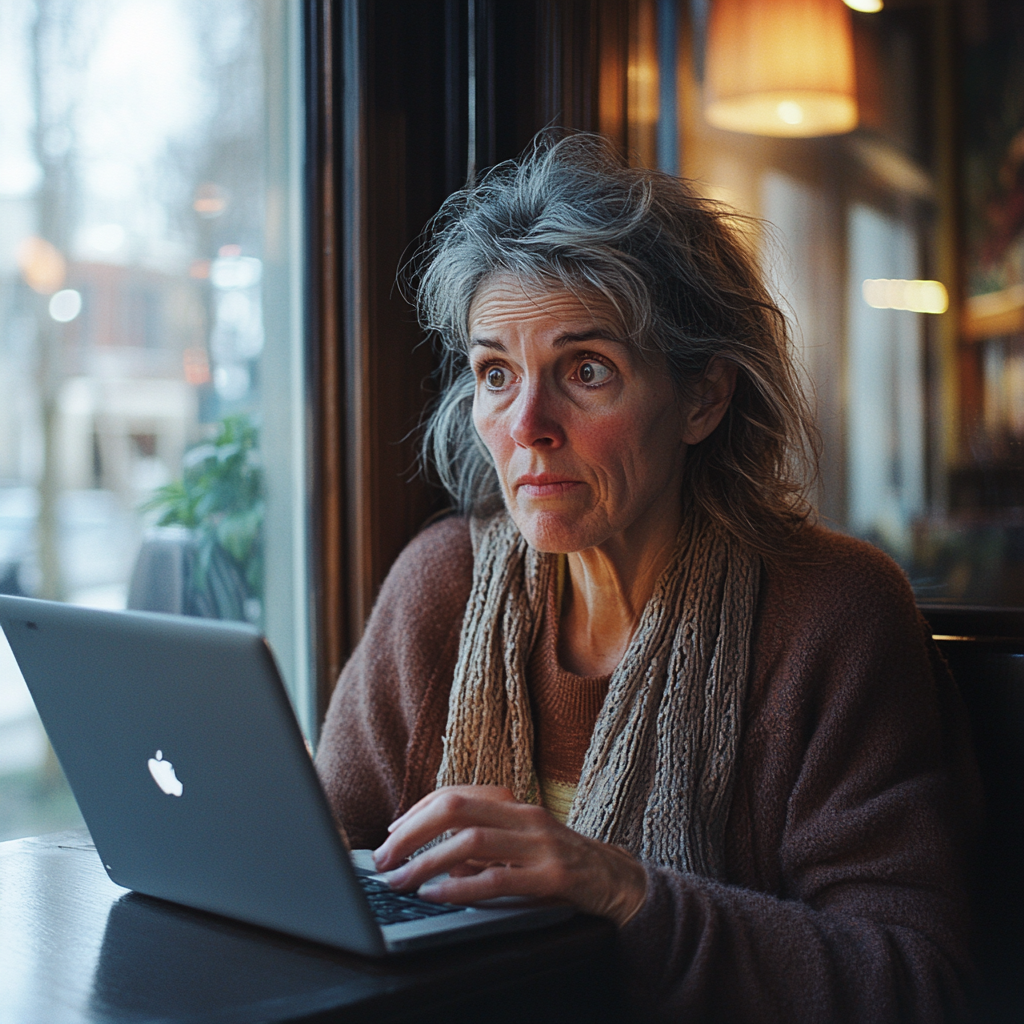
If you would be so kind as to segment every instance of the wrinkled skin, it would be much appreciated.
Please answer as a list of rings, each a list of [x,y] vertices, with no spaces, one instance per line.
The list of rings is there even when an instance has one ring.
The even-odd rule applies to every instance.
[[[624,924],[642,905],[646,890],[646,875],[642,866],[621,848],[584,837],[556,821],[543,807],[517,802],[508,789],[488,786],[445,787],[430,794],[393,823],[390,836],[374,855],[380,871],[399,865],[424,844],[447,830],[454,833],[448,840],[414,858],[389,876],[394,889],[417,890],[423,898],[440,902],[472,903],[499,896],[520,895],[567,902],[581,910]],[[449,879],[425,885],[431,877],[450,872]]]

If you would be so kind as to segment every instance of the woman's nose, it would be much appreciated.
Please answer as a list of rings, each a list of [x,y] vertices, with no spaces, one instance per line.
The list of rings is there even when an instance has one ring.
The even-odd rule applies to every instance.
[[[565,440],[565,433],[554,410],[554,403],[542,384],[524,385],[513,404],[510,434],[516,445],[525,448],[539,447],[552,448],[561,447]]]

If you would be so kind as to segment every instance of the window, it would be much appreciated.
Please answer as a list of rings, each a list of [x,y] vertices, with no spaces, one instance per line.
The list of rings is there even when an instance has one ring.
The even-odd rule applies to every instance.
[[[313,736],[316,710],[311,673],[304,273],[302,6],[280,0],[13,0],[0,8],[0,332],[0,590],[112,609],[131,607],[243,619],[262,627],[272,642],[301,723]],[[0,840],[77,823],[77,813],[5,641],[0,640]]]

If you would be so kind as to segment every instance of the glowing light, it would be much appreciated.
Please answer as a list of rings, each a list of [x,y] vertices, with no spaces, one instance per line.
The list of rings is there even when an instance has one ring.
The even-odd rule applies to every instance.
[[[82,295],[75,289],[65,289],[55,293],[50,300],[48,307],[49,314],[56,322],[65,323],[73,321],[79,314],[82,308]]]
[[[225,191],[215,183],[208,182],[202,184],[197,188],[192,205],[193,210],[206,220],[220,216],[228,206],[229,200]]]
[[[263,266],[259,259],[234,255],[224,255],[225,249],[237,250],[237,246],[225,246],[220,249],[221,255],[210,264],[210,281],[216,289],[235,289],[251,287],[260,281]]]
[[[798,125],[802,123],[804,119],[804,112],[802,106],[797,102],[790,100],[786,100],[779,103],[777,107],[777,112],[780,119],[787,124],[792,125]]]
[[[117,262],[117,258],[123,253],[127,239],[127,232],[122,225],[115,223],[94,223],[81,228],[76,232],[74,250],[79,258],[105,262],[112,261]]]
[[[18,264],[25,282],[38,294],[51,295],[62,287],[66,274],[66,261],[62,253],[51,243],[40,237],[30,236],[21,243],[18,252]]]
[[[862,289],[863,296],[867,304],[875,308],[906,310],[919,313],[941,314],[947,310],[949,304],[947,290],[941,282],[930,280],[868,279],[863,282]]]
[[[844,0],[847,6],[853,10],[864,13],[877,13],[883,9],[883,4],[882,0]]]

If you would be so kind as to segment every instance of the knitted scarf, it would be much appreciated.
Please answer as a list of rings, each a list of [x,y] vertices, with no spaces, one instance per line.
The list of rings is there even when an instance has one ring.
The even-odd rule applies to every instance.
[[[567,825],[583,835],[622,846],[638,857],[678,870],[720,878],[724,869],[724,845],[747,683],[752,627],[760,573],[760,559],[711,525],[688,521],[681,529],[671,561],[660,577],[627,650],[614,673],[588,749]],[[533,729],[526,670],[559,557],[532,550],[505,513],[474,526],[476,546],[472,587],[464,619],[437,785],[490,784],[507,786],[520,801],[539,802],[533,763]]]

